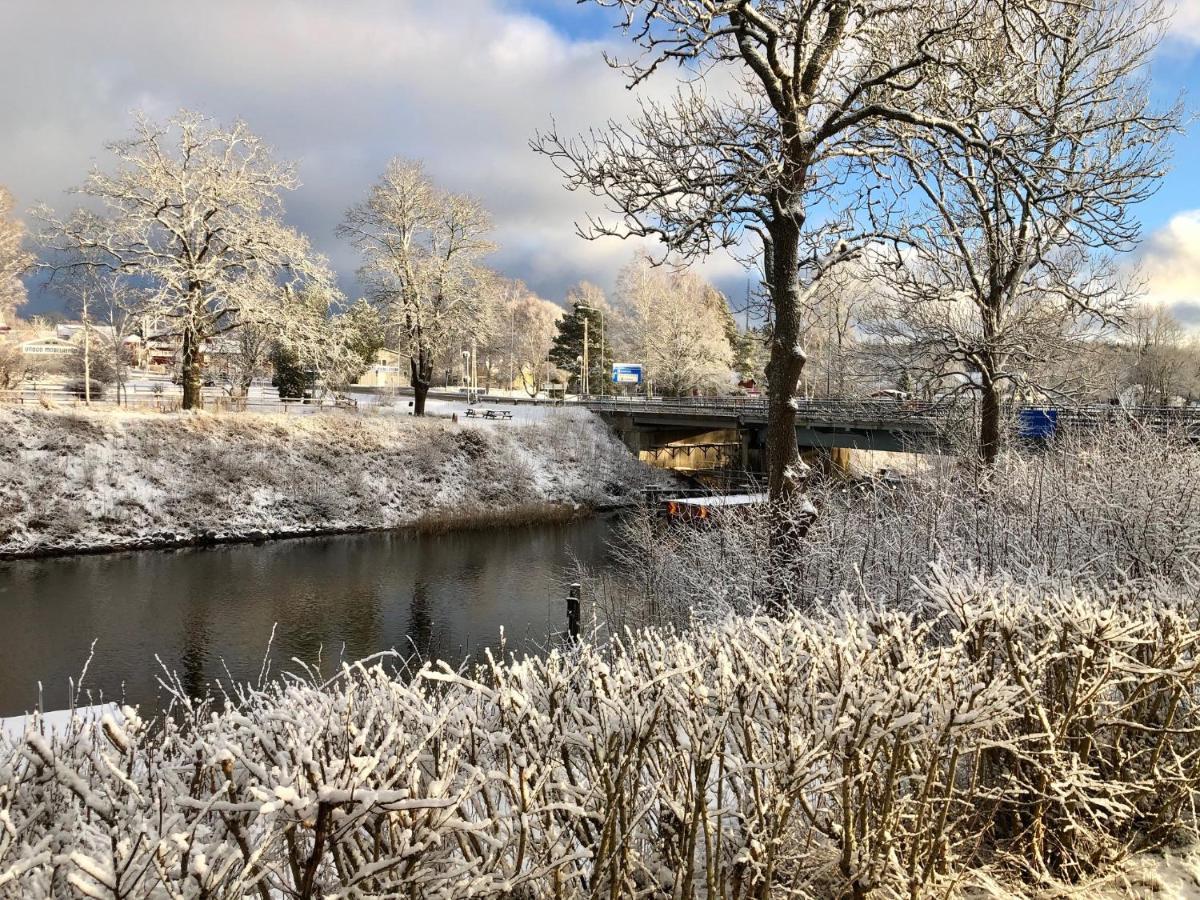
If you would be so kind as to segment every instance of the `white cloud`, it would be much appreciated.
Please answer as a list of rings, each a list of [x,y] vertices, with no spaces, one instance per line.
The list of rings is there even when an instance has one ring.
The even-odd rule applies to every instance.
[[[1194,44],[1200,44],[1200,0],[1179,0],[1171,25],[1170,34],[1175,37]]]
[[[0,143],[0,184],[8,184],[22,204],[74,202],[63,191],[81,181],[90,165],[105,162],[104,143],[128,133],[132,109],[145,109],[160,117],[184,105],[226,121],[239,116],[298,166],[303,187],[287,199],[290,218],[334,261],[349,287],[356,260],[332,235],[344,208],[361,197],[392,155],[424,158],[431,173],[447,188],[475,193],[492,209],[497,224],[498,266],[554,297],[579,277],[607,284],[634,248],[616,241],[586,242],[574,236],[574,222],[596,201],[564,190],[554,166],[528,149],[528,139],[553,118],[569,133],[629,112],[635,99],[601,57],[601,44],[569,38],[541,19],[511,10],[508,0],[349,0],[335,5],[321,0],[215,0],[185,5],[146,0],[107,4],[78,0],[20,4],[0,0],[6,6],[0,44],[0,115],[5,137]]]
[[[1178,213],[1164,226],[1150,236],[1141,253],[1140,262],[1141,273],[1146,282],[1147,302],[1161,303],[1174,309],[1181,319],[1190,324],[1200,324],[1200,209]]]

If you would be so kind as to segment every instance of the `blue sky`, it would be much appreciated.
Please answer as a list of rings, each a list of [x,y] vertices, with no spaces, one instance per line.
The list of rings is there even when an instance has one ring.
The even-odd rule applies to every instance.
[[[496,216],[494,267],[559,302],[571,284],[585,278],[608,288],[636,248],[616,241],[586,243],[574,235],[574,222],[598,208],[595,200],[565,191],[555,170],[526,146],[533,133],[556,119],[564,132],[575,132],[629,112],[633,101],[620,76],[603,64],[602,50],[628,48],[613,26],[616,12],[565,0],[344,0],[212,0],[188,5],[142,0],[103,4],[89,0],[0,0],[0,117],[6,137],[0,143],[0,182],[12,190],[21,209],[43,201],[61,209],[74,203],[66,189],[81,182],[90,165],[106,163],[103,144],[127,134],[133,109],[164,118],[184,106],[226,121],[241,117],[298,168],[303,187],[286,198],[288,217],[331,260],[348,295],[357,291],[354,254],[332,233],[346,207],[360,199],[391,156],[419,157],[443,186],[477,194]],[[1160,192],[1140,210],[1148,241],[1141,254],[1152,294],[1200,325],[1200,132],[1177,140],[1175,166]],[[1184,90],[1200,97],[1200,0],[1183,0],[1174,31],[1155,59],[1154,91],[1166,103]],[[713,258],[701,270],[732,296],[742,295],[747,274],[730,258]],[[56,298],[35,292],[30,311],[55,306]]]
[[[1157,195],[1142,206],[1143,221],[1149,230],[1157,229],[1179,211],[1182,204],[1200,208],[1200,129],[1193,124],[1185,134],[1175,139],[1173,167]],[[1182,94],[1192,116],[1197,112],[1197,102],[1200,98],[1200,46],[1172,39],[1161,48],[1153,65],[1153,95],[1158,103],[1167,105]]]

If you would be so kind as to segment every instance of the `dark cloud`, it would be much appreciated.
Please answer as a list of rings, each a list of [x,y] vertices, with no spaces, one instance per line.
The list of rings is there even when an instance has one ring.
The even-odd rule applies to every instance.
[[[80,182],[91,164],[105,165],[104,143],[128,133],[133,109],[164,118],[180,107],[195,108],[224,121],[242,117],[284,157],[297,163],[303,187],[287,198],[289,220],[332,260],[346,292],[354,294],[356,258],[332,234],[344,209],[363,196],[390,156],[422,158],[431,174],[446,187],[479,195],[496,217],[497,267],[551,299],[560,299],[570,283],[585,278],[607,286],[636,247],[614,241],[589,243],[576,237],[573,225],[591,201],[563,189],[556,170],[527,147],[530,136],[554,120],[571,133],[629,111],[634,99],[602,60],[596,18],[552,14],[548,0],[531,0],[533,15],[504,0],[409,1],[355,0],[334,5],[320,0],[214,0],[188,5],[139,0],[106,5],[87,0],[49,3],[8,3],[0,43],[0,121],[5,122],[5,140],[0,143],[0,178],[25,206],[44,201],[61,208],[73,202],[64,189]],[[724,262],[712,272],[728,291],[742,281]],[[55,305],[55,296],[34,290],[30,309]]]
[[[1170,307],[1171,311],[1177,320],[1184,325],[1189,326],[1200,326],[1200,302],[1179,302]]]

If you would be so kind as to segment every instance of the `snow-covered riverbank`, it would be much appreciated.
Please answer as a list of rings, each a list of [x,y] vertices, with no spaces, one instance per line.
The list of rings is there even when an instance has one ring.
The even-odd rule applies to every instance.
[[[622,503],[648,476],[599,421],[586,412],[558,410],[538,422],[485,426],[385,415],[326,414],[307,417],[0,409],[0,557],[147,547],[409,526],[441,527],[562,517],[574,510]]]

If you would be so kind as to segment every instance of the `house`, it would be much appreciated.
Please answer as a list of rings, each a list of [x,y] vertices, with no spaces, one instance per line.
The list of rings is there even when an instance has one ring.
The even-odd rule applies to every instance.
[[[400,356],[397,352],[381,347],[375,354],[365,370],[356,382],[356,386],[367,387],[395,387],[407,385],[408,381],[406,372],[401,372],[400,361]]]

